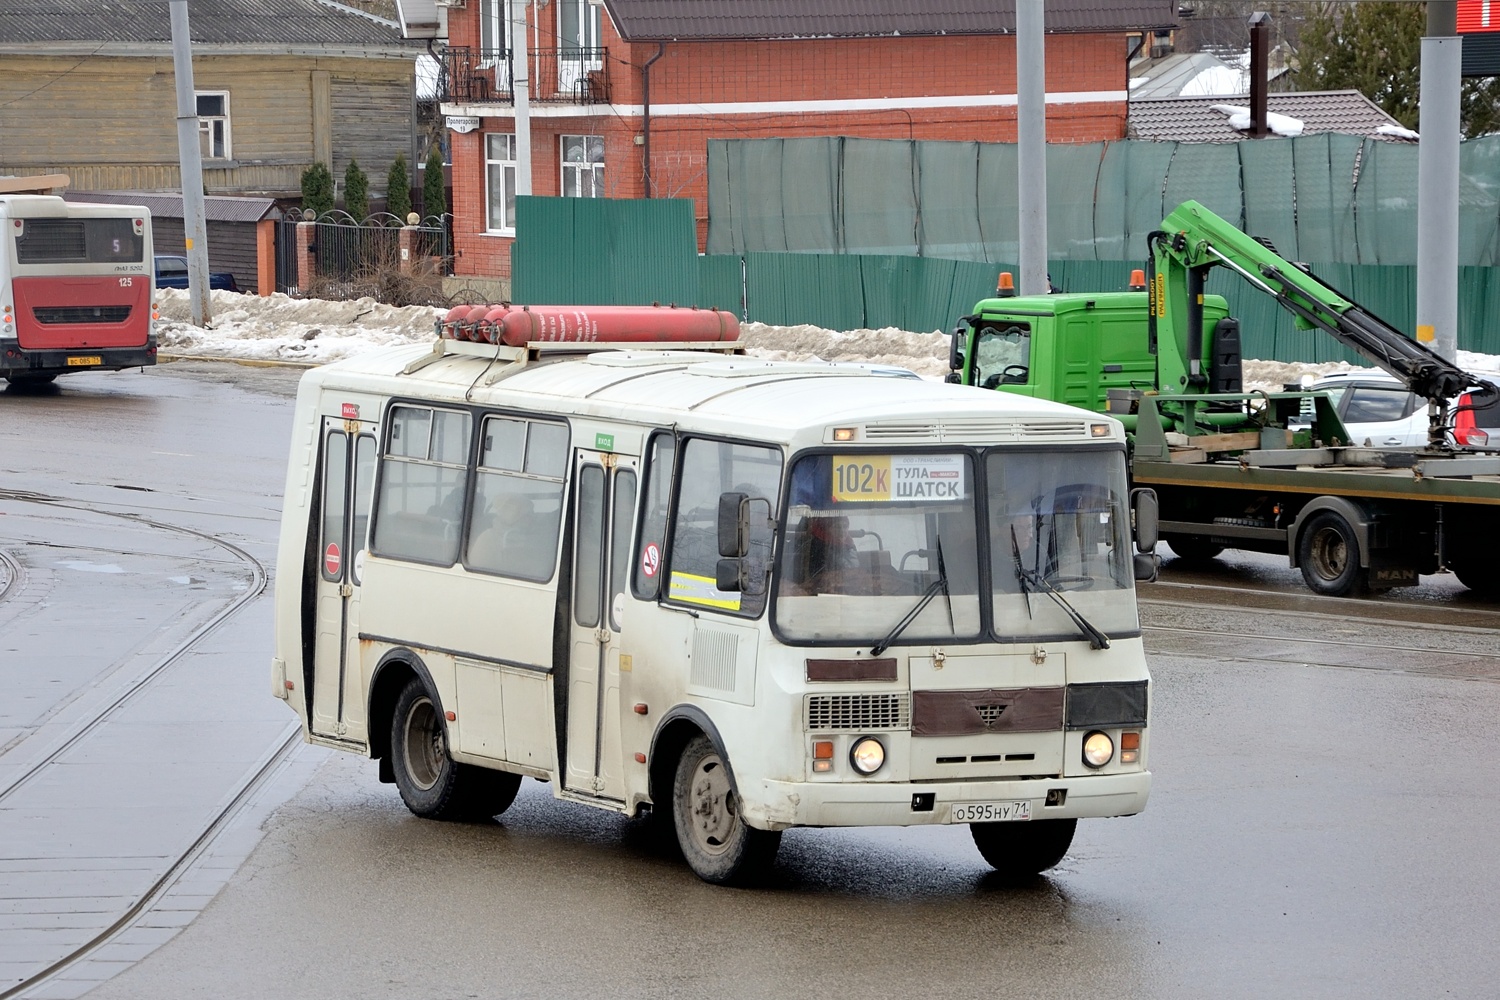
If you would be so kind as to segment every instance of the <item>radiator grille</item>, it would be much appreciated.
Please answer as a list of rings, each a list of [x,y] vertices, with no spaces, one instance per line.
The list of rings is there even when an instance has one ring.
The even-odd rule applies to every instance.
[[[1006,419],[970,419],[929,423],[905,422],[875,423],[864,426],[865,441],[914,443],[935,442],[1021,442],[1033,440],[1077,439],[1088,435],[1087,421],[1072,419],[1024,420]]]
[[[845,731],[864,732],[878,730],[901,730],[910,728],[910,697],[904,693],[887,694],[809,695],[806,705],[806,727],[810,732]]]
[[[37,307],[32,310],[37,321],[42,324],[51,325],[94,323],[117,323],[127,321],[131,312],[131,306],[127,305],[111,306],[82,307],[78,306],[62,307]]]

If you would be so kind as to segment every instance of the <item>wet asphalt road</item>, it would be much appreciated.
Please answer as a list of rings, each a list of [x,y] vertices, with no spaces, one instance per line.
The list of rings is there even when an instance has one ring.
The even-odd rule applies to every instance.
[[[1137,818],[1082,822],[1070,856],[1050,875],[1020,889],[994,884],[963,828],[788,832],[771,886],[754,892],[704,886],[638,825],[550,799],[549,787],[531,780],[503,821],[477,827],[413,819],[367,760],[304,749],[297,764],[312,779],[263,825],[264,840],[240,833],[248,861],[219,867],[227,886],[161,948],[143,948],[90,997],[997,996],[1500,996],[1500,872],[1490,847],[1499,818],[1500,607],[1474,602],[1446,576],[1356,607],[1306,597],[1296,573],[1264,557],[1232,555],[1205,569],[1168,564],[1163,585],[1142,590],[1154,676],[1151,805]],[[194,527],[209,526],[269,560],[289,416],[291,375],[248,369],[164,367],[140,376],[96,376],[41,402],[0,393],[0,437],[7,488],[119,498],[121,482],[154,489],[129,497]],[[251,672],[242,688],[283,713],[264,690],[269,637],[246,634],[262,648],[220,651],[226,670]],[[96,451],[60,455],[54,442],[80,439],[107,423]],[[253,701],[218,715],[275,720]],[[175,434],[185,457],[155,456]],[[1259,609],[1248,591],[1286,594]],[[0,549],[16,546],[0,517]],[[204,712],[201,696],[179,707]]]

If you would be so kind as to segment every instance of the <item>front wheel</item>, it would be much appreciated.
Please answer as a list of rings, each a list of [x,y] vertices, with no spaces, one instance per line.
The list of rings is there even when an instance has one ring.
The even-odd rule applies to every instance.
[[[755,829],[743,819],[729,766],[706,736],[697,735],[687,743],[679,760],[673,787],[673,813],[679,845],[692,871],[705,881],[716,884],[747,884],[758,880],[771,866],[779,847],[782,833]]]
[[[1327,596],[1352,596],[1364,592],[1368,574],[1360,567],[1359,544],[1354,529],[1345,517],[1335,511],[1327,510],[1315,514],[1304,527],[1299,540],[1299,563],[1305,582],[1314,592]]]
[[[412,678],[399,696],[392,719],[391,762],[396,785],[406,806],[417,816],[438,820],[486,819],[503,813],[513,801],[521,783],[521,775],[457,763],[449,755],[445,728],[438,704],[421,680]]]
[[[1031,878],[1057,865],[1067,853],[1076,829],[1077,819],[1019,821],[1017,822],[970,823],[970,832],[981,854],[1001,877],[1009,881]]]

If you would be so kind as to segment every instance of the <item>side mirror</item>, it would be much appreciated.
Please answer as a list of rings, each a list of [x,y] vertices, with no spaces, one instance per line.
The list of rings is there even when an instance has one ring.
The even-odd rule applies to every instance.
[[[1134,579],[1139,582],[1155,582],[1158,575],[1160,560],[1154,553],[1136,553],[1133,558],[1133,565]]]
[[[1142,488],[1131,491],[1131,503],[1135,541],[1138,552],[1148,554],[1153,552],[1159,539],[1159,507],[1157,495],[1150,488]]]
[[[952,372],[961,372],[965,363],[965,349],[966,342],[965,327],[961,325],[954,329],[951,336],[950,347],[949,367]],[[952,379],[953,382],[961,382],[961,377]]]
[[[718,553],[721,557],[740,558],[748,552],[748,524],[742,517],[742,512],[748,493],[729,491],[721,494],[718,501],[717,522],[717,541]]]
[[[742,591],[744,587],[744,559],[737,557],[721,558],[717,561],[715,586],[718,591],[729,593]]]

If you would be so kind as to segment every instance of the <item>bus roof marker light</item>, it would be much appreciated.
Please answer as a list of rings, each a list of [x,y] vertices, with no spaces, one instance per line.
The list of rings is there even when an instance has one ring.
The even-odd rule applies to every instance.
[[[851,442],[855,440],[857,429],[850,427],[833,428],[832,438],[834,442]]]
[[[1092,438],[1104,438],[1110,436],[1110,425],[1103,423],[1094,423],[1090,425],[1090,433]]]

